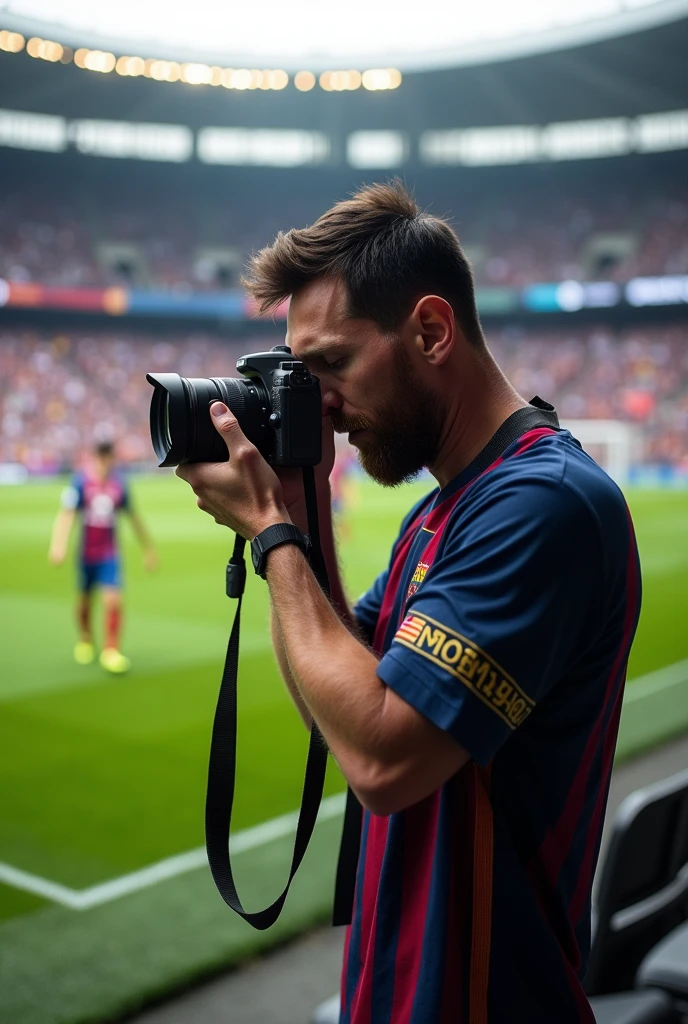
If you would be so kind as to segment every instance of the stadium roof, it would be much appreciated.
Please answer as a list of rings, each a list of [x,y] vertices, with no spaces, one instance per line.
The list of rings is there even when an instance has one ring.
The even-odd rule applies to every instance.
[[[380,0],[347,0],[346,8],[319,0],[264,0],[260,3],[220,4],[211,0],[118,0],[117,4],[82,0],[56,0],[0,0],[0,17],[5,28],[54,38],[67,45],[98,47],[175,60],[199,60],[281,67],[291,70],[394,65],[404,70],[420,70],[482,63],[583,44],[665,24],[688,14],[688,0],[519,0],[481,0],[480,4],[462,5],[461,13],[448,18],[449,0],[400,0],[393,6]]]

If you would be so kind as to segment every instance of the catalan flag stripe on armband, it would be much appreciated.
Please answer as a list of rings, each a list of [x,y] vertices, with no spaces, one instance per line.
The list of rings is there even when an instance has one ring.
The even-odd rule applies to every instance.
[[[410,615],[404,619],[395,636],[395,639],[402,638],[411,641],[413,644],[419,637],[423,627],[426,621],[418,616]]]

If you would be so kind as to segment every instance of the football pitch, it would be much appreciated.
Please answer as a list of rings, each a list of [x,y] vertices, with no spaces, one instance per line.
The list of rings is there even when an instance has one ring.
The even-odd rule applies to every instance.
[[[62,484],[55,482],[0,488],[0,792],[0,1024],[58,1024],[112,1019],[146,1000],[291,934],[325,915],[332,884],[342,780],[333,764],[328,774],[329,815],[322,822],[280,924],[268,935],[253,932],[224,907],[203,865],[203,811],[209,734],[233,607],[224,594],[224,569],[233,537],[196,509],[190,490],[170,474],[134,479],[133,497],[156,541],[162,563],[156,574],[146,574],[127,523],[121,524],[127,597],[124,650],[133,661],[127,677],[108,677],[98,666],[78,667],[73,661],[73,563],[56,570],[46,562],[48,539]],[[240,679],[238,780],[233,829],[240,832],[236,872],[250,909],[276,898],[288,870],[290,821],[281,817],[298,806],[308,738],[279,680],[269,642],[267,587],[250,573],[244,604]],[[688,491],[631,491],[628,495],[639,539],[644,585],[643,613],[631,660],[620,747],[622,756],[688,727]],[[383,567],[403,513],[428,486],[420,484],[388,493],[364,481],[358,485],[341,551],[349,595],[356,596]]]

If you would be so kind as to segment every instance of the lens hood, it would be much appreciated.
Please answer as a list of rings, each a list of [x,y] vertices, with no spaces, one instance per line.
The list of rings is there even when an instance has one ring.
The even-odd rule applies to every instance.
[[[150,410],[150,429],[152,442],[160,467],[175,466],[184,461],[190,442],[190,424],[187,393],[182,376],[175,373],[147,373],[146,378],[154,389]]]

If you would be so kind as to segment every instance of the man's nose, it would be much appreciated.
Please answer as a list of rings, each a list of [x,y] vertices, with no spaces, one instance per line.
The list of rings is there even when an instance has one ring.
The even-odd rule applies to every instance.
[[[326,390],[322,395],[322,411],[324,415],[334,410],[341,409],[343,402],[341,397],[335,390]]]

